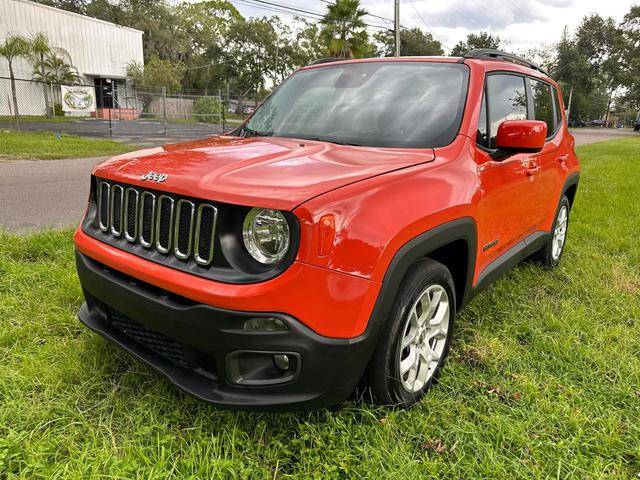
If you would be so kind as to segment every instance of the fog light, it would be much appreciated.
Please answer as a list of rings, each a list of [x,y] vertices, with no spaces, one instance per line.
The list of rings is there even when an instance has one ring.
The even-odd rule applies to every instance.
[[[272,332],[287,331],[288,329],[285,323],[281,320],[277,318],[269,317],[265,317],[263,318],[251,318],[245,321],[244,326],[244,331],[267,332]]]
[[[288,356],[289,355],[281,354],[277,354],[279,355],[274,355],[273,358],[275,365],[280,369],[284,371],[288,370],[290,365],[290,360]]]

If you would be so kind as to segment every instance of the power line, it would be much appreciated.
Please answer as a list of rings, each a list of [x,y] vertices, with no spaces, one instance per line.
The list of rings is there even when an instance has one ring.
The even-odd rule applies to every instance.
[[[442,44],[445,48],[452,49],[452,48],[443,42],[435,33],[427,23],[421,13],[419,12],[414,3],[413,0],[409,0],[409,1],[417,15],[418,15],[422,22],[430,33]]]
[[[252,6],[258,8],[262,8],[268,10],[276,11],[280,13],[292,13],[314,20],[320,20],[324,18],[324,14],[317,12],[308,10],[293,6],[265,0],[231,0],[234,1],[242,2],[243,4]],[[377,25],[365,22],[365,25],[372,28],[383,29],[385,30],[389,28],[386,26]]]

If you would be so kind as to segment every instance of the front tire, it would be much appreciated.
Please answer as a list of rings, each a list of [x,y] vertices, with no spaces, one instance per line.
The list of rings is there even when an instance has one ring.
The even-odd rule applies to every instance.
[[[566,195],[563,195],[557,211],[550,237],[545,246],[535,254],[535,259],[543,266],[547,268],[556,268],[560,262],[565,245],[568,229],[570,209],[570,203]]]
[[[456,309],[454,284],[450,272],[442,263],[426,258],[412,267],[402,282],[393,306],[380,342],[369,365],[368,382],[377,403],[390,406],[408,407],[420,400],[435,381],[442,367],[449,349]]]

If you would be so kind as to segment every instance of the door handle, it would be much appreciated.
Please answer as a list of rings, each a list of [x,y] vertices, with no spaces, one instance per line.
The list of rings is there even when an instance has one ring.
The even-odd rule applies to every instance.
[[[525,168],[525,174],[528,176],[532,176],[536,174],[540,169],[540,167],[536,165],[530,165]]]

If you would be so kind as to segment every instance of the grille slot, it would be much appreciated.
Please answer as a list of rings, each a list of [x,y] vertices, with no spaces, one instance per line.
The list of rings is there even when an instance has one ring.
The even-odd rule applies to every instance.
[[[106,182],[100,182],[98,189],[98,216],[100,229],[105,232],[109,229],[109,207],[110,189],[110,185]]]
[[[125,195],[125,204],[124,208],[125,216],[125,238],[130,242],[135,242],[136,240],[138,229],[138,205],[139,195],[136,189],[131,188],[127,188]]]
[[[210,267],[214,261],[218,208],[210,203],[184,198],[165,192],[154,192],[127,185],[97,179],[95,199],[97,206],[93,226],[102,231],[101,236],[110,237],[122,247],[135,249],[138,244],[151,252],[155,251],[167,256],[171,255],[185,262],[193,262],[202,267]]]
[[[183,200],[178,201],[176,208],[176,222],[174,236],[174,245],[175,243],[174,252],[175,256],[182,260],[188,259],[191,253],[195,206],[192,201],[181,199]]]
[[[213,261],[214,236],[217,220],[217,209],[211,205],[201,204],[198,208],[197,214],[196,227],[194,246],[195,251],[194,260],[199,264],[205,266],[209,265]]]
[[[158,199],[156,222],[156,248],[159,252],[167,254],[171,248],[171,235],[174,213],[174,200],[170,197],[162,194]]]
[[[140,232],[139,239],[142,246],[146,248],[151,248],[153,241],[153,234],[155,206],[156,200],[155,195],[150,192],[144,191],[140,198],[140,211],[139,215],[140,219],[140,226],[139,228]]]
[[[124,189],[119,185],[113,185],[111,188],[110,211],[111,233],[117,237],[121,237],[122,233],[123,211],[123,205]]]
[[[181,367],[188,368],[188,364],[185,358],[183,347],[181,343],[162,334],[154,331],[125,315],[107,306],[107,315],[110,322],[113,326],[138,343],[164,358]]]

